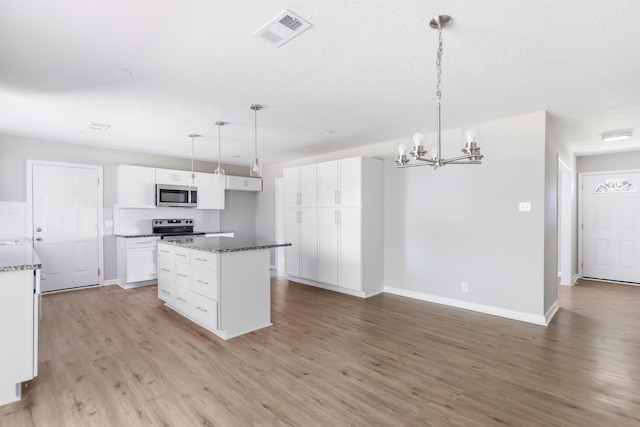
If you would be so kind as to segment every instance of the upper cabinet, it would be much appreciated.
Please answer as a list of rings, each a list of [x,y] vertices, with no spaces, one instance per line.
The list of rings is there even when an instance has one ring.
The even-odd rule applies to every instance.
[[[333,207],[337,206],[348,207],[358,207],[362,205],[362,188],[363,182],[362,157],[355,157],[339,160],[326,162],[318,164],[318,207]]]
[[[233,176],[227,175],[226,178],[226,190],[249,191],[262,191],[262,179],[253,177]]]
[[[119,165],[117,168],[117,203],[120,207],[133,208],[155,208],[155,198],[156,168],[127,165]]]
[[[155,178],[156,184],[188,186],[190,181],[189,178],[191,175],[190,171],[163,169],[155,168]]]
[[[207,173],[201,173],[196,173],[198,194],[198,209],[216,209],[221,210],[225,208],[225,192],[226,181],[224,177],[216,180],[216,175]]]
[[[315,164],[310,165],[285,169],[283,172],[284,180],[285,204],[285,208],[309,208],[318,206],[318,166]]]

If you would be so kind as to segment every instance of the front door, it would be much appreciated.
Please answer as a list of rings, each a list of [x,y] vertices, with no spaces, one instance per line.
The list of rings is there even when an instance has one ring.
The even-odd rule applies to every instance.
[[[640,172],[630,172],[587,175],[584,176],[582,193],[583,197],[583,277],[588,278],[635,283],[640,283],[640,193]]]
[[[72,166],[63,166],[33,163],[32,168],[32,188],[33,229],[34,247],[42,262],[42,279],[41,286],[43,292],[87,286],[99,284],[99,232],[98,228],[99,184],[98,169],[94,167]]]

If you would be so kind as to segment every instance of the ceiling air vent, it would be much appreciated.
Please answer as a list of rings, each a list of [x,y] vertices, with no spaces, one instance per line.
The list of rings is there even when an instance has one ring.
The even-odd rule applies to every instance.
[[[89,122],[86,126],[86,128],[93,130],[103,131],[107,130],[110,126],[111,125],[97,123],[93,122]]]
[[[289,10],[285,10],[272,20],[256,31],[253,35],[258,36],[279,47],[298,35],[307,29],[312,25],[296,15]]]

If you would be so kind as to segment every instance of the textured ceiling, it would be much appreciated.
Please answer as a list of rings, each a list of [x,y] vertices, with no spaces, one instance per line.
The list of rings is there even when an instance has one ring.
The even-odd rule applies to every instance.
[[[253,157],[254,129],[252,102],[265,106],[258,114],[259,159],[268,164],[368,144],[405,138],[418,129],[435,131],[435,59],[437,32],[429,28],[429,20],[437,14],[451,14],[455,22],[444,30],[443,90],[443,129],[547,109],[577,154],[640,148],[640,0],[412,1],[408,0],[318,1],[243,0],[225,1],[120,1],[0,0],[0,133],[188,158],[191,153],[190,132],[204,135],[195,142],[195,158],[217,161],[218,120],[230,123],[222,128],[222,162],[247,165]],[[314,26],[279,48],[251,34],[287,7]],[[616,143],[601,143],[598,133],[617,128],[635,128],[634,138]],[[89,121],[112,125],[106,132],[87,129]],[[131,71],[132,77],[117,77],[108,67],[121,67]],[[334,131],[331,135],[320,134],[321,129]]]

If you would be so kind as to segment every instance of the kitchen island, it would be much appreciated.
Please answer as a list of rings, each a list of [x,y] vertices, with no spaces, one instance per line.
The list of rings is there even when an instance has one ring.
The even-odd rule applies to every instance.
[[[272,325],[270,318],[270,249],[275,247],[290,246],[290,244],[228,237],[182,237],[162,240],[158,241],[158,297],[170,308],[217,335],[225,340]]]
[[[0,341],[1,345],[0,354],[0,405],[20,400],[21,396],[21,383],[32,379],[37,376],[38,362],[38,311],[40,291],[40,276],[41,262],[28,239],[0,239]]]

